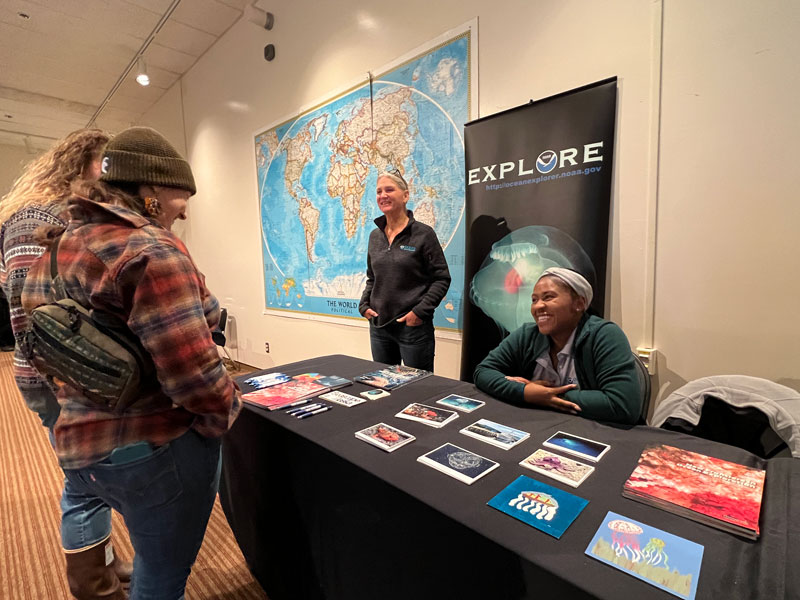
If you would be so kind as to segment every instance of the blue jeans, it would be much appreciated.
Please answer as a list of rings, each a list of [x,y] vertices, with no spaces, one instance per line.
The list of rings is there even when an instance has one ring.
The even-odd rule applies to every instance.
[[[414,327],[407,326],[403,323],[393,322],[379,328],[370,323],[370,340],[372,356],[374,361],[394,365],[402,363],[408,366],[426,370],[433,372],[435,348],[434,327],[432,321],[425,321],[421,325]]]
[[[152,451],[146,456],[119,465],[108,459],[80,469],[64,470],[71,493],[80,493],[97,497],[124,517],[135,552],[133,576],[130,591],[130,600],[179,600],[183,598],[186,582],[202,542],[218,488],[220,472],[220,440],[205,438],[191,430],[180,437]]]

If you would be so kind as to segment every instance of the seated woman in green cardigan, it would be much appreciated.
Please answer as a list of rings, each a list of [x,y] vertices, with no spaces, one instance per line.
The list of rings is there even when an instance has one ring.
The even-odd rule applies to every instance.
[[[479,364],[474,373],[474,381],[479,389],[499,399],[518,404],[552,409],[602,421],[633,424],[638,420],[643,404],[635,362],[626,336],[615,323],[585,313],[593,297],[592,287],[583,276],[569,269],[555,267],[546,269],[534,286],[531,309],[535,323],[525,324],[512,333]]]

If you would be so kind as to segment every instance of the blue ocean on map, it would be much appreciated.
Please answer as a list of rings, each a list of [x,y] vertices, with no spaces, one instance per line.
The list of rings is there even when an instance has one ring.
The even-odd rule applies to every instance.
[[[463,125],[469,118],[469,33],[465,33],[385,73],[375,75],[371,88],[368,82],[282,124],[257,134],[255,140],[265,282],[265,307],[272,309],[327,316],[360,318],[357,309],[366,281],[367,242],[379,212],[374,196],[379,172],[398,168],[410,187],[409,205],[416,219],[433,227],[443,247],[452,275],[451,289],[436,312],[433,323],[440,328],[459,330],[464,274],[464,162]]]

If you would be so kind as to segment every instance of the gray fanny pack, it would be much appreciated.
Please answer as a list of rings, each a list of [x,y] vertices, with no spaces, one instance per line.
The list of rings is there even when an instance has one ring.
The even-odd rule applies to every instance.
[[[60,237],[55,240],[50,257],[52,285],[56,301],[36,307],[29,315],[29,327],[21,345],[22,352],[39,373],[58,382],[63,382],[80,391],[83,396],[74,400],[91,408],[116,413],[133,412],[142,407],[133,405],[144,395],[158,388],[153,361],[149,354],[126,324],[116,317],[85,308],[67,294],[58,271],[57,256]]]

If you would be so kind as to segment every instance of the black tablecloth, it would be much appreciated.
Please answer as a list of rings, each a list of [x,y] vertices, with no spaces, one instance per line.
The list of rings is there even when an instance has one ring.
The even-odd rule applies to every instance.
[[[800,598],[800,554],[791,540],[800,540],[798,497],[800,490],[800,461],[781,457],[764,462],[743,450],[685,435],[648,427],[619,428],[560,413],[516,407],[492,399],[469,384],[433,375],[395,390],[390,396],[348,408],[335,405],[333,410],[303,420],[247,406],[224,441],[221,495],[223,508],[250,568],[271,599],[448,598],[531,598],[558,593],[563,598],[671,598],[675,597],[585,555],[584,551],[609,510],[705,546],[697,594],[698,599]],[[622,488],[647,443],[664,443],[743,464],[768,469],[761,515],[761,537],[755,543],[620,496]],[[590,501],[559,541],[485,505],[519,475],[530,476]],[[576,490],[521,467],[518,463],[559,430],[612,445],[593,474]],[[417,462],[416,458],[448,441],[498,462],[502,466],[469,486]],[[438,429],[392,416],[412,402],[429,403],[453,393],[487,401],[485,406]],[[289,375],[314,372],[351,378],[384,365],[334,354],[272,369]],[[457,432],[482,417],[529,432],[531,438],[509,450],[500,449]],[[382,421],[415,435],[417,440],[389,454],[354,437],[354,432]],[[355,395],[370,387],[355,383],[341,391]]]

